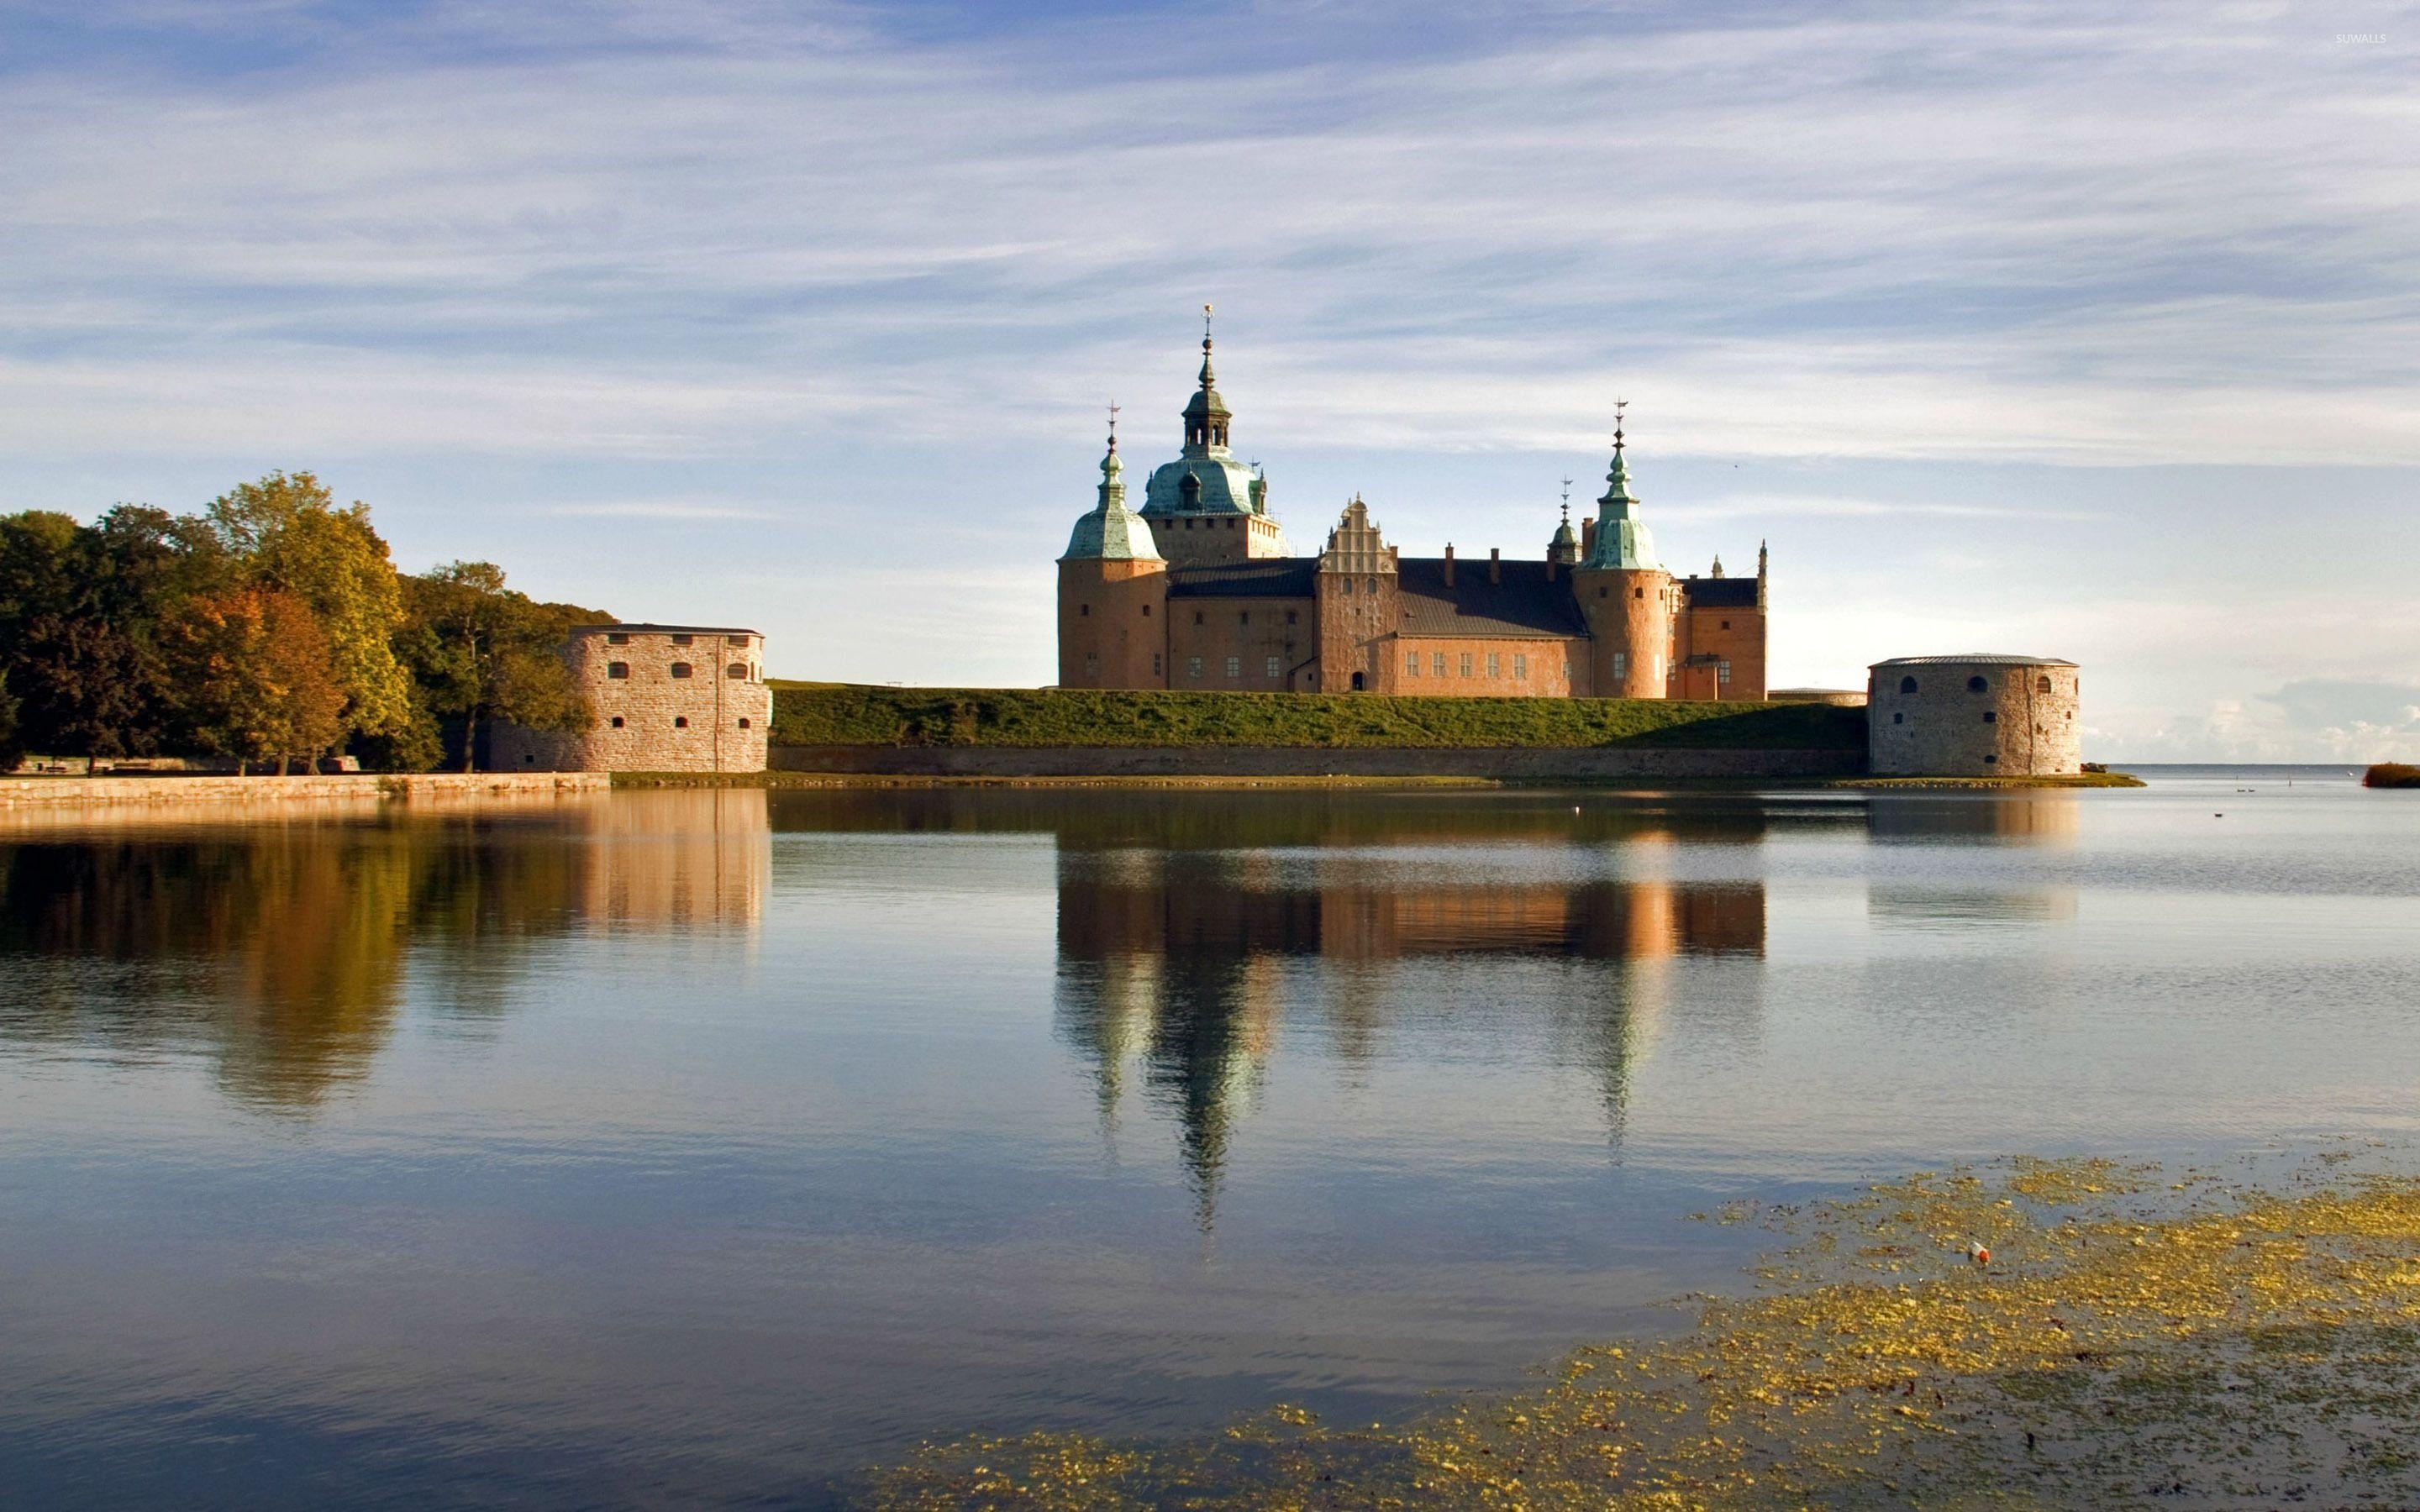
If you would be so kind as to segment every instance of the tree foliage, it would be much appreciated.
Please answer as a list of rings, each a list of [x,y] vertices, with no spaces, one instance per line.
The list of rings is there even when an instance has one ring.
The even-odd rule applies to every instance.
[[[346,748],[378,770],[426,770],[444,760],[447,732],[466,759],[481,733],[501,717],[545,729],[571,729],[589,715],[554,650],[571,626],[611,618],[576,606],[539,603],[508,589],[495,565],[457,563],[411,579],[398,574],[363,503],[341,507],[312,473],[295,471],[237,486],[193,516],[120,503],[87,525],[66,514],[36,510],[0,517],[0,754],[9,767],[22,751],[109,757],[213,752],[248,762],[299,759]]]

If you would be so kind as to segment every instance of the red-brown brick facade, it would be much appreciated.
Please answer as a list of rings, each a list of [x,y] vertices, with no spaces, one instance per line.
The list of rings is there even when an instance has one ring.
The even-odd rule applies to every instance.
[[[1183,454],[1152,472],[1141,509],[1129,509],[1113,432],[1095,509],[1079,518],[1059,567],[1059,683],[1062,687],[1282,692],[1374,692],[1456,696],[1628,697],[1761,701],[1766,696],[1767,566],[1761,548],[1754,578],[1724,577],[1718,558],[1710,575],[1676,578],[1660,565],[1630,496],[1620,438],[1600,514],[1575,537],[1567,517],[1541,559],[1399,556],[1357,497],[1343,510],[1318,556],[1292,556],[1267,503],[1266,481],[1235,461],[1226,440],[1231,415],[1215,388],[1207,337],[1199,389],[1187,406]]]

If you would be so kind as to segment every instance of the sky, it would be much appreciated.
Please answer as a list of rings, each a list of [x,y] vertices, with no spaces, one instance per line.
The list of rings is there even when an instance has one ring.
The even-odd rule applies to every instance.
[[[1217,305],[1219,386],[1295,550],[1311,551],[1356,492],[1404,552],[1543,554],[1567,475],[1576,509],[1603,491],[1614,398],[1626,397],[1632,482],[1669,566],[1743,570],[1771,542],[1774,686],[1859,686],[1875,658],[1979,650],[2062,656],[2083,663],[2087,756],[2124,761],[2419,759],[2420,8],[2384,5],[1434,5],[1427,0],[867,5],[763,0],[0,0],[0,509],[190,508],[271,469],[306,470],[369,506],[403,568],[492,559],[529,593],[644,620],[761,627],[777,676],[956,685],[1039,685],[1053,676],[1052,563],[1094,494],[1109,401],[1132,475],[1176,452],[1205,301]]]

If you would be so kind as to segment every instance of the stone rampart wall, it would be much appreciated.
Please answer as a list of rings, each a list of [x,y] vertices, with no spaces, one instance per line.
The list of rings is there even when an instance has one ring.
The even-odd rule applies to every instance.
[[[771,767],[783,771],[940,777],[1456,777],[1554,780],[1713,778],[1792,779],[1862,775],[1866,765],[1857,751],[1608,748],[1488,748],[1187,747],[1181,748],[1078,747],[1074,748],[821,746],[772,748]]]
[[[600,627],[575,634],[563,652],[565,660],[594,708],[595,721],[588,730],[559,735],[500,724],[490,736],[489,764],[500,771],[578,771],[755,772],[765,770],[773,699],[762,674],[762,640],[750,632],[735,630],[674,631]]]
[[[409,801],[509,796],[581,795],[609,791],[611,779],[603,773],[538,773],[407,774],[270,777],[127,777],[0,779],[0,808],[29,808],[54,805],[240,803],[272,801]]]
[[[1932,661],[1874,668],[1869,693],[1869,731],[1873,776],[1993,777],[2074,775],[2082,770],[2078,670],[2072,666],[1999,662]]]

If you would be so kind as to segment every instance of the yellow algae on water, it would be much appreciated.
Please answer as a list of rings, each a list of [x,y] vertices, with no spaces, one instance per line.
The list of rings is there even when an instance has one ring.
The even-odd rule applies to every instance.
[[[1706,1304],[1690,1331],[1667,1342],[1590,1346],[1570,1355],[1549,1384],[1511,1397],[1470,1401],[1400,1427],[1332,1430],[1299,1407],[1276,1407],[1214,1438],[1151,1446],[1054,1434],[939,1444],[871,1476],[870,1504],[888,1512],[947,1508],[1089,1512],[1117,1509],[1712,1508],[2138,1504],[2256,1507],[2288,1503],[2420,1504],[2420,1178],[2346,1172],[2335,1156],[2263,1185],[2173,1179],[2146,1165],[2040,1160],[1916,1176],[1782,1219],[1785,1244],[1759,1268],[1756,1290]]]

